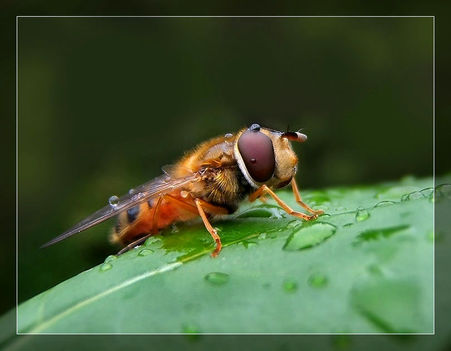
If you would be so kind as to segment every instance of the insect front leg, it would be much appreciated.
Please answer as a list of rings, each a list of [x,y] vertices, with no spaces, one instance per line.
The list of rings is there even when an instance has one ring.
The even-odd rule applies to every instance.
[[[216,257],[221,250],[222,246],[221,240],[215,228],[213,228],[206,215],[204,209],[213,214],[225,214],[228,212],[224,209],[210,204],[200,199],[197,198],[194,200],[197,207],[199,214],[201,217],[206,228],[209,232],[216,243],[216,249],[212,252],[212,257]]]
[[[262,185],[262,186],[249,196],[249,201],[253,202],[254,201],[261,196],[267,194],[271,196],[287,213],[293,216],[306,220],[312,220],[317,218],[319,214],[315,214],[309,215],[299,212],[295,211],[289,206],[272,191],[268,186],[264,185]]]
[[[320,215],[324,213],[324,211],[320,209],[319,210],[315,210],[310,207],[305,203],[302,201],[300,193],[298,187],[294,178],[291,181],[292,188],[294,196],[295,196],[296,202],[309,212],[315,215]]]

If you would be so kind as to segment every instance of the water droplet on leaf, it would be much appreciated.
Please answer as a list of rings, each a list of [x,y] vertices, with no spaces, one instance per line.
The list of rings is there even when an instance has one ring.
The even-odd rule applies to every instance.
[[[301,227],[300,229],[295,231],[288,239],[284,247],[284,250],[291,251],[300,250],[312,247],[319,244],[335,234],[336,230],[335,226],[328,223],[314,223],[316,224]]]
[[[315,273],[310,276],[308,281],[310,286],[314,287],[315,288],[324,288],[328,283],[328,279],[325,275],[317,273]]]
[[[113,266],[109,263],[103,263],[99,268],[99,270],[103,272],[104,271],[110,270],[112,267]]]
[[[397,202],[391,201],[382,201],[378,202],[374,207],[376,208],[379,207],[384,207],[392,205],[396,203]]]
[[[139,253],[138,255],[141,256],[146,256],[154,252],[152,251],[154,250],[148,249],[142,249]]]
[[[296,281],[289,279],[290,280],[285,280],[283,284],[283,288],[285,292],[292,293],[296,292],[298,288],[298,285]]]
[[[108,263],[117,259],[117,256],[113,255],[109,255],[109,257],[108,255],[104,261],[104,263]]]
[[[228,282],[229,279],[229,275],[225,273],[219,272],[210,272],[212,273],[208,273],[204,278],[206,281],[214,285],[223,285]]]
[[[365,221],[366,220],[370,217],[370,213],[365,209],[359,209],[356,214],[355,218],[357,222]]]

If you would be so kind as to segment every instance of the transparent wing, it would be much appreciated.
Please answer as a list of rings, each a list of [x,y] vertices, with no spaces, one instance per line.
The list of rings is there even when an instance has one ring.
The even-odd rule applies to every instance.
[[[45,247],[49,246],[87,229],[108,219],[120,213],[141,203],[165,194],[193,182],[198,178],[198,173],[182,178],[172,178],[166,175],[156,178],[133,189],[128,194],[116,199],[113,201],[110,200],[110,205],[105,206],[60,235],[41,246],[41,247]]]

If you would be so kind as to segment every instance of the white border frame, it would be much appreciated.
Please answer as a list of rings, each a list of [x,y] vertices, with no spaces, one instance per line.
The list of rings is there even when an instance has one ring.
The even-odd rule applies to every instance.
[[[433,68],[432,81],[432,91],[433,99],[432,103],[433,145],[433,187],[436,187],[435,171],[436,167],[435,152],[435,140],[436,136],[435,123],[435,116],[436,112],[435,103],[435,97],[436,91],[435,87],[436,79],[435,51],[436,49],[435,16],[405,16],[393,15],[385,16],[381,15],[375,16],[279,16],[248,16],[244,15],[232,16],[162,16],[118,16],[110,15],[104,16],[96,15],[92,16],[42,15],[16,15],[15,36],[16,53],[15,62],[15,81],[16,87],[15,91],[16,123],[16,146],[16,163],[15,167],[16,173],[16,184],[15,188],[16,194],[16,246],[15,244],[16,253],[16,335],[56,335],[60,336],[69,335],[123,335],[127,336],[138,335],[193,335],[189,333],[22,333],[18,332],[18,261],[18,184],[18,108],[18,34],[19,18],[432,18],[432,64]],[[435,335],[436,331],[435,298],[435,210],[435,191],[433,197],[433,273],[433,282],[432,286],[433,292],[433,302],[432,306],[433,310],[433,331],[430,333],[236,333],[199,333],[199,335],[371,335]]]

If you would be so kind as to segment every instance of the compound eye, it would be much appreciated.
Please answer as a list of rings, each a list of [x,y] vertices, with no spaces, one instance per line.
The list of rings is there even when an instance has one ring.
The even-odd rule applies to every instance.
[[[260,131],[248,130],[240,136],[238,143],[238,148],[247,170],[253,179],[258,182],[264,182],[270,179],[274,173],[275,165],[275,158],[273,146],[271,139]]]

